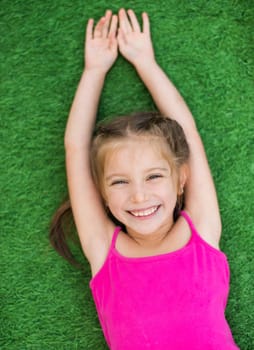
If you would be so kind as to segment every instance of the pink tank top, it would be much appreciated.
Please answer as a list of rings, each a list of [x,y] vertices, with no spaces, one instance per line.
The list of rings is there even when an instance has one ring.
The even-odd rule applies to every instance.
[[[176,251],[156,256],[135,258],[124,257],[115,248],[116,239],[121,228],[117,227],[114,233],[111,246],[106,260],[103,266],[90,282],[90,286],[97,310],[100,322],[108,345],[111,350],[170,350],[232,350],[239,349],[235,344],[229,327],[224,314],[227,301],[229,286],[229,270],[226,256],[220,251],[207,244],[198,234],[190,218],[185,212],[180,212],[189,224],[192,234],[188,243],[182,248]]]

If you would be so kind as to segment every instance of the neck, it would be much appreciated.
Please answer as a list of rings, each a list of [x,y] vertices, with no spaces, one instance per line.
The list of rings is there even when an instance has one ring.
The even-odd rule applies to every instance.
[[[166,224],[162,226],[157,230],[154,232],[149,233],[145,234],[134,231],[130,228],[127,228],[127,232],[129,236],[130,237],[141,247],[148,249],[155,249],[157,246],[158,248],[168,235],[170,231],[173,226],[173,219],[172,222]]]

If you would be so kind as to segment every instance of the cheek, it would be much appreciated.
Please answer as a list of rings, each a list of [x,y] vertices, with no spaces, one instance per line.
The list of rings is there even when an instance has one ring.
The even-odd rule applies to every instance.
[[[123,197],[119,191],[116,191],[108,190],[105,192],[107,204],[111,211],[115,211],[120,207],[123,200]]]
[[[164,202],[167,203],[170,208],[174,208],[177,200],[177,190],[176,186],[172,183],[169,183],[167,187],[162,188],[156,193],[160,193],[161,198],[163,198]]]
[[[155,187],[155,192],[163,194],[169,196],[167,195],[174,196],[177,192],[177,186],[175,180],[171,178],[167,178],[166,180],[160,183],[157,187],[157,190]]]

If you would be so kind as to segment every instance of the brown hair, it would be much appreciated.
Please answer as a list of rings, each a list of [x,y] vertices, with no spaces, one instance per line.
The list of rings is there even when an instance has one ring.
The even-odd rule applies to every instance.
[[[92,139],[90,158],[91,162],[92,175],[96,186],[104,198],[103,187],[103,180],[105,159],[109,151],[116,147],[119,143],[132,137],[147,137],[161,141],[163,154],[170,163],[174,172],[177,173],[181,166],[186,163],[189,157],[189,147],[182,128],[175,120],[163,116],[156,112],[143,112],[133,114],[129,116],[123,116],[98,123]],[[60,255],[76,266],[76,263],[67,244],[67,239],[70,233],[65,227],[66,217],[68,223],[72,214],[70,202],[66,201],[60,207],[55,214],[53,218],[50,230],[50,242]],[[183,205],[183,195],[177,201],[174,213],[174,218],[176,220]],[[113,221],[114,219],[109,212],[109,216]]]

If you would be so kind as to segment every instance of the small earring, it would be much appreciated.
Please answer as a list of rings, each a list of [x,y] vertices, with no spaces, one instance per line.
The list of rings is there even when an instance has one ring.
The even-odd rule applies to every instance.
[[[180,191],[179,195],[182,195],[184,192],[183,185],[182,187],[181,185],[180,189],[179,193]]]

